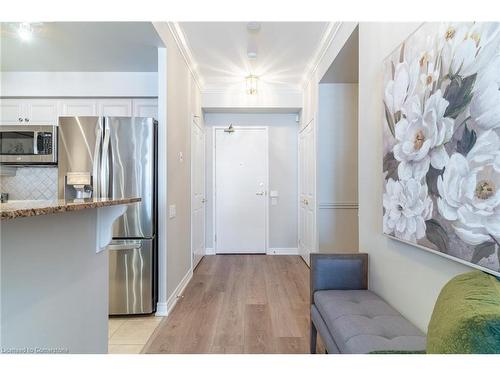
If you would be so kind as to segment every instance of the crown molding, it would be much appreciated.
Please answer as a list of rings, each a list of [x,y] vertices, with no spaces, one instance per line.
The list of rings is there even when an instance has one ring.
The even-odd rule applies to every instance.
[[[169,29],[172,34],[181,54],[186,62],[187,66],[193,77],[200,91],[203,91],[203,86],[201,77],[196,67],[196,63],[191,52],[189,45],[180,25],[178,22],[167,22]]]
[[[342,22],[330,22],[325,29],[325,31],[321,40],[319,43],[313,58],[306,71],[302,83],[302,87],[305,88],[308,82],[316,71],[318,66],[334,39],[336,35],[342,24]]]

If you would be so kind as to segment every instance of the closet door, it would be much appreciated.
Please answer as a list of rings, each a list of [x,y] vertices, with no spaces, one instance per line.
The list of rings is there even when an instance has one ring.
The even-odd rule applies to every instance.
[[[317,247],[316,214],[316,168],[315,125],[314,118],[303,128],[299,134],[299,253],[303,258],[305,262],[309,265],[309,257],[310,253],[315,252]]]
[[[205,147],[205,127],[198,121],[193,118],[191,132],[191,224],[192,228],[191,235],[192,259],[192,268],[195,268],[205,254],[206,207],[206,187],[205,180],[206,174]]]

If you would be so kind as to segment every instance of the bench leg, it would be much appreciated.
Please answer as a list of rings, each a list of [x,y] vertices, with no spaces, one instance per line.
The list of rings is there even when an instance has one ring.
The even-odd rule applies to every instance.
[[[310,337],[310,353],[312,354],[316,354],[317,340],[317,330],[312,321],[311,320]]]

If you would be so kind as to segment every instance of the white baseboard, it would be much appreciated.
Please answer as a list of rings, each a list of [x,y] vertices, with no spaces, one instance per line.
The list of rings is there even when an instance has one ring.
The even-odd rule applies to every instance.
[[[155,316],[161,316],[159,317],[167,316],[168,314],[167,303],[163,302],[158,302],[156,311]]]
[[[299,255],[298,248],[270,248],[267,253],[267,255]]]
[[[298,248],[270,248],[267,253],[267,255],[299,255],[298,250]],[[205,250],[206,255],[215,255],[215,249],[213,248],[206,248],[206,252]]]
[[[215,249],[213,248],[206,248],[205,250],[205,254],[208,255],[215,255]]]
[[[156,316],[168,316],[171,312],[175,306],[179,298],[182,294],[187,285],[192,278],[193,274],[192,268],[190,269],[183,278],[178,285],[172,294],[167,300],[167,302],[158,302],[157,307]]]

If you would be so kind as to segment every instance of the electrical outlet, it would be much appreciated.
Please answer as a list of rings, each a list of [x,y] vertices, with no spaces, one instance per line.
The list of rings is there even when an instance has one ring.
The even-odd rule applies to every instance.
[[[169,208],[169,218],[172,219],[176,217],[176,205],[170,205]]]

